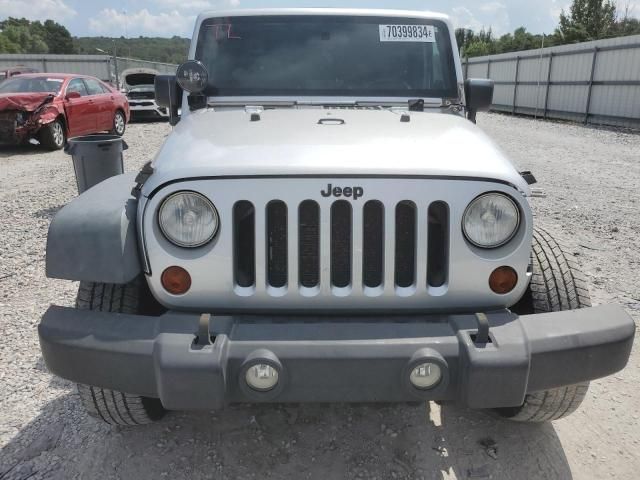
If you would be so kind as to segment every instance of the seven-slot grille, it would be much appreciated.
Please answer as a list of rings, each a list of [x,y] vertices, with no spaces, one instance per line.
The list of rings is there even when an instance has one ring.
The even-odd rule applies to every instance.
[[[252,289],[262,278],[273,293],[298,288],[309,294],[320,291],[324,278],[335,295],[349,295],[350,288],[357,284],[372,296],[382,294],[386,283],[392,282],[399,295],[412,291],[420,284],[435,288],[444,287],[448,281],[449,223],[449,207],[444,201],[436,201],[419,208],[413,201],[402,201],[395,204],[386,204],[376,199],[365,203],[337,200],[328,205],[309,200],[296,204],[289,204],[276,199],[264,205],[256,205],[243,199],[233,206],[234,284],[242,289]],[[264,232],[256,231],[256,209],[264,209]],[[426,271],[426,280],[418,281],[418,271]],[[418,269],[418,261],[426,261],[426,268]],[[293,213],[296,220],[293,225],[289,218]],[[427,219],[419,219],[421,212]],[[330,270],[323,275],[323,268]],[[292,257],[297,264],[291,264]]]

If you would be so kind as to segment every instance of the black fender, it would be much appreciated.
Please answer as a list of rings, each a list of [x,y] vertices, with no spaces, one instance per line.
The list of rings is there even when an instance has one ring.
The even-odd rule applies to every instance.
[[[142,273],[137,237],[136,222],[138,201],[131,194],[132,188],[136,185],[135,174],[125,174],[110,178],[100,183],[73,200],[56,214],[49,228],[46,252],[46,274],[49,278],[119,284],[127,284]]]

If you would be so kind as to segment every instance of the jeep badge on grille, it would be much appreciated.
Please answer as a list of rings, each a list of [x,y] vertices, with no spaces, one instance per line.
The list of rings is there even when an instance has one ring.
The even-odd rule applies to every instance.
[[[326,190],[320,192],[323,197],[328,197],[332,196],[337,197],[343,197],[352,198],[356,200],[364,195],[364,191],[363,187],[353,186],[355,187],[333,187],[332,184],[328,184]]]

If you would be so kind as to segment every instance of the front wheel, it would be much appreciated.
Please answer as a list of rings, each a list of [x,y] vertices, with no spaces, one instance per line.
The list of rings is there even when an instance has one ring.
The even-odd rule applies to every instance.
[[[534,232],[532,254],[533,271],[530,286],[520,303],[511,310],[518,314],[542,313],[577,309],[591,306],[587,282],[572,256],[566,253],[547,231],[536,227]],[[525,422],[545,422],[563,418],[574,412],[580,406],[587,394],[589,382],[527,394],[523,406],[497,409],[499,415],[512,421]]]
[[[126,426],[148,424],[160,419],[164,415],[165,411],[159,399],[144,397],[97,387],[78,384],[77,388],[82,404],[89,415],[97,419],[112,425],[122,425]],[[86,282],[81,281],[76,302],[76,309],[89,310],[131,314],[154,315],[160,314],[162,308],[151,295],[144,278],[140,277],[128,284],[121,285]]]
[[[119,110],[114,114],[113,124],[111,132],[113,134],[121,137],[124,135],[126,128],[126,119],[124,113]]]
[[[41,144],[46,148],[53,151],[62,149],[64,147],[66,140],[66,134],[64,125],[60,119],[58,119],[43,127],[39,135]]]

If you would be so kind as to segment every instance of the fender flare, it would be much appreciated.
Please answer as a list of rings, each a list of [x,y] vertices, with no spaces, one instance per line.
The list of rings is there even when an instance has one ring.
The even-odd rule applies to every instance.
[[[116,284],[125,284],[130,282],[142,273],[139,253],[136,223],[138,202],[131,194],[132,187],[135,186],[135,174],[125,174],[113,177],[104,181],[77,197],[56,214],[49,228],[46,251],[46,275],[50,278]]]

